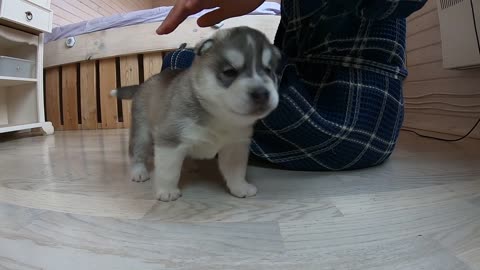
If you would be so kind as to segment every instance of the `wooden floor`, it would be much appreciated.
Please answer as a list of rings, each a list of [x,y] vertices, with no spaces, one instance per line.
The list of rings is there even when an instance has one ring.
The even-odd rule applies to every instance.
[[[202,163],[200,172],[186,171],[182,181],[184,196],[173,204],[154,201],[150,183],[134,183],[129,181],[127,149],[128,136],[125,130],[106,131],[60,132],[53,136],[25,138],[0,142],[0,269],[56,269],[60,270],[89,269],[192,269],[196,270],[235,269],[310,269],[314,270],[331,269],[339,270],[350,269],[408,269],[447,270],[480,269],[480,141],[473,140],[451,144],[419,138],[409,134],[403,134],[396,152],[390,161],[377,168],[351,172],[317,173],[292,172],[253,167],[249,171],[249,179],[259,187],[259,195],[250,199],[237,199],[226,193],[211,162]]]

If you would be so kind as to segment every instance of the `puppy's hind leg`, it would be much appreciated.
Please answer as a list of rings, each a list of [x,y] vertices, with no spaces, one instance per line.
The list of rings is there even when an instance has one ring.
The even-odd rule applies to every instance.
[[[131,167],[131,177],[132,181],[137,182],[144,182],[150,179],[149,173],[147,169],[147,163],[152,154],[152,140],[151,135],[146,125],[132,119],[132,127],[130,133],[130,143],[129,150],[132,162]]]
[[[254,196],[257,192],[257,188],[246,181],[246,172],[248,163],[249,151],[249,147],[248,143],[240,143],[228,145],[221,149],[218,156],[219,168],[225,179],[227,187],[232,195],[242,198]]]

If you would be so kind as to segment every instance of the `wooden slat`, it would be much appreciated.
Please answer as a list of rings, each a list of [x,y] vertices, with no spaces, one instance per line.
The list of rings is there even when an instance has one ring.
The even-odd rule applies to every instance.
[[[110,96],[110,92],[117,87],[116,84],[116,67],[114,58],[100,60],[99,67],[99,73],[100,95],[101,113],[102,119],[101,128],[119,128],[118,122],[117,101],[115,97]]]
[[[410,102],[405,103],[405,109],[408,111],[435,115],[456,116],[454,117],[469,118],[478,119],[480,116],[480,105],[471,105],[473,106],[462,105],[462,107],[449,104],[440,103],[420,102],[416,102],[413,104]]]
[[[424,14],[428,13],[437,8],[436,0],[428,0],[422,9],[419,10],[414,13],[409,17],[407,19],[408,23],[409,22],[419,17],[424,15]]]
[[[51,8],[54,12],[54,19],[53,17],[54,24],[61,25],[67,24],[67,22],[73,23],[100,17],[114,15],[119,13],[151,8],[152,6],[151,1],[146,0],[142,1],[120,0],[103,0],[99,1],[89,0],[52,0],[51,4]]]
[[[434,94],[449,95],[447,94],[456,95],[470,95],[479,94],[480,76],[479,77],[463,78],[459,79],[457,78],[453,78],[437,79],[425,81],[415,82],[405,82],[404,87],[405,97],[414,97],[418,96],[431,94],[436,93]]]
[[[412,128],[425,130],[443,133],[448,134],[458,135],[460,136],[466,134],[474,125],[478,118],[468,117],[464,117],[453,115],[437,114],[433,114],[425,112],[411,111],[408,110],[407,109],[403,126],[407,128]],[[480,129],[477,128],[473,133],[471,137],[480,138]]]
[[[107,3],[106,4],[104,0],[97,1],[87,0],[79,0],[79,2],[84,3],[82,4],[92,6],[93,4],[95,8],[96,5],[96,8],[102,12],[105,12],[104,16],[121,13],[120,12],[122,11],[118,11],[113,8]],[[63,1],[61,0],[52,0],[55,1]]]
[[[439,25],[439,20],[437,11],[435,9],[409,22],[407,28],[407,36],[411,36],[411,35],[419,33],[423,31],[427,31],[432,28]]]
[[[63,24],[67,22],[70,23],[74,23],[82,21],[82,20],[79,16],[74,13],[68,11],[58,6],[54,3],[52,3],[51,6],[54,16],[53,20],[55,21]],[[56,18],[60,18],[60,20],[58,19]]]
[[[59,68],[51,68],[45,70],[45,89],[46,111],[46,119],[51,122],[56,130],[62,130],[63,128],[61,123],[60,102],[60,88],[59,90],[60,85],[59,78],[60,74],[59,72]]]
[[[419,49],[409,52],[407,56],[407,62],[408,66],[413,66],[435,62],[441,61],[443,57],[442,54],[442,48],[440,43],[434,45]]]
[[[439,26],[437,26],[427,31],[418,33],[413,35],[408,38],[407,43],[407,51],[409,52],[416,49],[423,48],[436,44],[440,43],[441,41],[441,37],[440,30]]]
[[[461,78],[474,78],[480,76],[480,70],[448,70],[443,68],[442,61],[435,62],[416,66],[414,66],[409,68],[409,76],[407,77],[407,81],[417,81],[438,79],[455,77],[460,79]]]
[[[64,130],[77,130],[79,127],[78,115],[77,84],[77,64],[71,64],[62,67],[62,94],[63,108]]]
[[[138,55],[131,55],[129,56],[125,56],[120,58],[120,66],[121,82],[121,86],[139,85],[139,78]],[[131,123],[131,100],[122,100],[123,118],[123,127],[129,128]]]
[[[153,53],[149,53],[145,54],[143,59],[144,71],[144,80],[146,80],[152,76],[160,72],[163,62],[163,53],[161,52],[157,52]]]
[[[102,16],[108,16],[112,14],[107,8],[104,8],[100,6],[101,1],[98,1],[94,2],[90,0],[68,0],[70,1],[74,1],[80,3],[86,7],[87,9],[89,8],[97,11]],[[54,0],[57,1],[59,0]]]
[[[80,66],[80,74],[81,82],[80,80],[81,103],[82,129],[96,129],[98,124],[97,121],[97,105],[96,82],[96,68],[95,61],[88,61],[86,62],[82,62]]]
[[[155,33],[158,23],[141,24],[95,32],[89,34],[81,35],[76,37],[76,45],[72,48],[66,48],[64,39],[62,39],[45,44],[45,67],[61,65],[68,63],[74,63],[91,59],[97,59],[159,51],[163,51],[176,49],[181,43],[186,42],[189,46],[193,46],[201,40],[208,37],[213,34],[216,30],[211,28],[199,28],[195,19],[188,19],[179,26],[177,30],[170,34],[160,36]],[[244,25],[255,28],[265,33],[269,39],[273,41],[279,22],[280,16],[262,15],[248,15],[226,20],[223,28],[227,28]]]
[[[88,20],[97,17],[101,17],[109,14],[105,14],[99,7],[95,8],[85,4],[78,0],[63,0],[59,2],[58,0],[53,0],[55,1],[57,5],[63,5],[63,8],[65,8],[71,12],[74,12],[81,16],[84,20]],[[89,1],[82,1],[85,2],[90,2],[91,0]],[[95,1],[98,2],[100,1]]]
[[[58,14],[61,12],[63,18],[67,17],[68,18],[73,18],[71,19],[78,18],[76,21],[82,21],[91,19],[94,17],[100,17],[100,14],[96,13],[96,14],[91,12],[91,11],[84,10],[81,8],[79,8],[79,6],[86,7],[83,5],[78,3],[78,1],[74,4],[68,0],[64,0],[59,3],[54,3],[50,6],[54,10],[54,14]]]
[[[175,0],[152,0],[152,6],[154,7],[167,6],[171,6],[175,4]]]
[[[62,17],[56,14],[55,18],[55,22],[53,23],[53,27],[56,27],[64,25],[71,24],[72,22],[68,21],[70,20],[65,19]]]
[[[405,103],[406,107],[419,109],[420,108],[437,108],[441,110],[444,109],[454,111],[461,113],[465,112],[468,114],[474,113],[474,116],[478,115],[480,118],[480,93],[475,95],[434,95],[429,96],[409,97],[405,97]]]

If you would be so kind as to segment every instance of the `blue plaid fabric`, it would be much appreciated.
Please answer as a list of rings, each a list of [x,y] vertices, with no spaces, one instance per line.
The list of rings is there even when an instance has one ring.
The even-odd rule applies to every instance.
[[[192,49],[188,49],[184,48],[185,49],[179,49],[169,53],[165,55],[162,66],[161,70],[170,69],[184,69],[190,67],[193,62],[195,55],[194,51]]]
[[[280,85],[279,89],[280,99],[279,107],[256,126],[250,152],[257,158],[279,166],[284,169],[317,171],[326,170],[346,170],[370,167],[383,163],[394,150],[403,120],[404,110],[402,91],[402,83],[407,74],[405,62],[406,17],[423,6],[427,0],[283,0],[281,21],[275,39],[275,45],[280,48],[284,56],[284,63],[279,71]],[[169,54],[165,58],[163,68],[185,68],[191,65],[195,55],[191,50],[181,49]]]

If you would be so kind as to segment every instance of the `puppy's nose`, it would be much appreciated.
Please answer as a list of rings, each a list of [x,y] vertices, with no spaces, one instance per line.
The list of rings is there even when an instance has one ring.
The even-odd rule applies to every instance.
[[[252,100],[253,101],[258,104],[263,104],[267,102],[268,102],[270,94],[268,90],[266,88],[260,87],[262,88],[256,88],[251,91],[250,91],[249,95]]]

